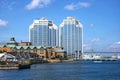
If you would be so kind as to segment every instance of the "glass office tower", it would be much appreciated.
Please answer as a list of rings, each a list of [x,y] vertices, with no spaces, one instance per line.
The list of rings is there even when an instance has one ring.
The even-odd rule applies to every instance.
[[[67,17],[67,18],[63,20],[64,21],[60,24],[61,32],[61,48],[62,46],[64,50],[68,52],[67,53],[68,57],[77,58],[78,58],[82,57],[83,51],[83,30],[82,32],[83,27],[81,23],[73,17]]]
[[[31,24],[33,25],[30,25],[29,30],[29,41],[32,42],[32,45],[37,46],[43,46],[45,47],[48,46],[46,47],[51,46],[58,46],[58,39],[59,41],[58,36],[58,29],[56,25],[52,23],[54,22],[50,20],[49,20],[46,18],[42,18],[38,20],[33,20],[35,21]]]

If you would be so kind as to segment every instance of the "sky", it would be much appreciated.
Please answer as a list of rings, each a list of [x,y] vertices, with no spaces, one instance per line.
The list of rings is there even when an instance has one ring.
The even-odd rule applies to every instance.
[[[9,41],[11,37],[15,37],[15,38],[17,42],[24,41],[28,41],[29,39],[29,27],[33,22],[33,20],[42,18],[43,17],[50,19],[48,20],[53,20],[55,25],[56,24],[59,27],[63,20],[64,19],[69,16],[75,17],[78,20],[83,24],[83,42],[84,51],[91,51],[92,49],[95,51],[120,51],[120,6],[120,0],[0,0],[0,42],[1,44]]]

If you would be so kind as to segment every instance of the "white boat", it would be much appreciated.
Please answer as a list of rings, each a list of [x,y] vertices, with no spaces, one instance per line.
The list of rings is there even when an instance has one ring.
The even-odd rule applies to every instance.
[[[117,58],[118,58],[119,61],[120,59],[120,55],[119,54]]]
[[[96,60],[92,62],[97,63],[102,63],[101,59],[100,61],[96,61]]]
[[[102,55],[94,54],[87,54],[83,56],[83,59],[86,60],[94,60],[98,61],[98,60],[102,59]]]

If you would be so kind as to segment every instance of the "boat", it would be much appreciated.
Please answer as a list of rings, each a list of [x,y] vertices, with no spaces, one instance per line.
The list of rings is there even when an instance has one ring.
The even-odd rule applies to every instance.
[[[100,60],[95,60],[92,62],[97,63],[102,63],[102,61]]]

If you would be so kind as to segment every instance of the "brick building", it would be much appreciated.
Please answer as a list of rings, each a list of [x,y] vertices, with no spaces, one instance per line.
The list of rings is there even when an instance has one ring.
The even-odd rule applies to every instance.
[[[14,38],[11,38],[9,43],[5,44],[7,45],[2,45],[0,46],[0,50],[5,51],[10,53],[14,53],[14,55],[16,55],[20,54],[25,55],[21,53],[29,54],[27,53],[34,54],[30,56],[32,56],[46,59],[54,59],[60,56],[60,57],[65,58],[67,57],[66,52],[60,48],[58,47],[49,47],[35,46],[31,46],[33,45],[29,42],[25,42],[17,43]]]

